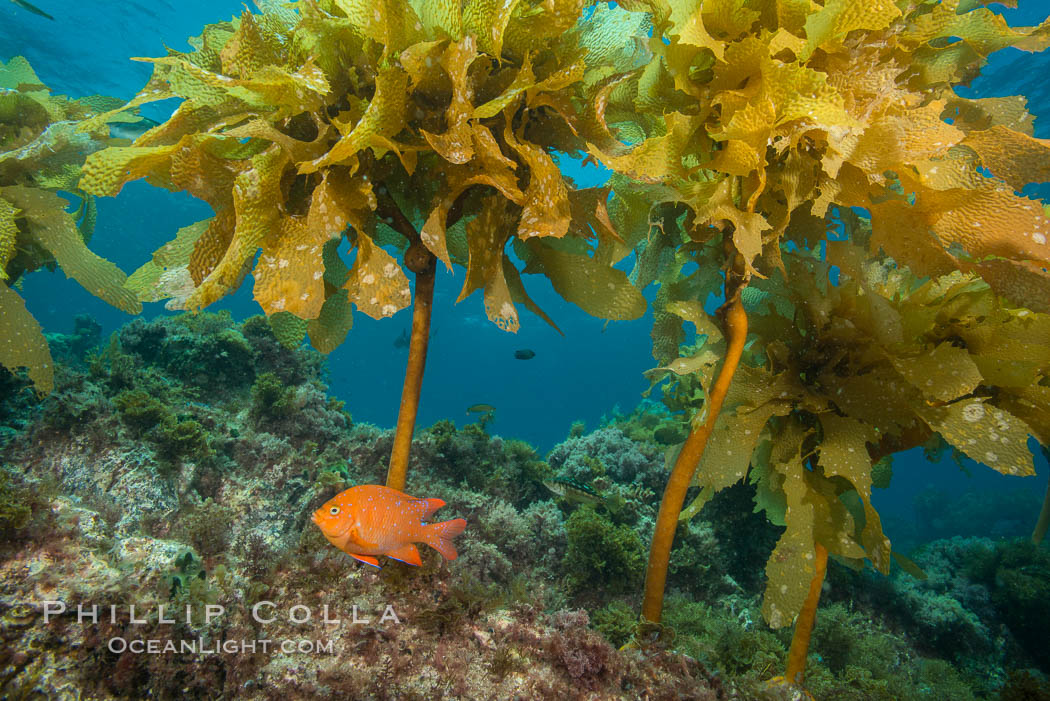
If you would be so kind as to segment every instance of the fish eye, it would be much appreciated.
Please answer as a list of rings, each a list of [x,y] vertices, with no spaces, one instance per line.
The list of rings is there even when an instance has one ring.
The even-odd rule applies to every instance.
[[[330,514],[333,515],[338,515],[340,511],[339,507],[335,506],[334,506],[329,509]]]

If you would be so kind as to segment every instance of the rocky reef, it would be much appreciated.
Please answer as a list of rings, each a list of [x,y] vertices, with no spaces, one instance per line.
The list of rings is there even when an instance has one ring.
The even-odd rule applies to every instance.
[[[237,323],[228,314],[201,314],[131,321],[100,346],[89,349],[83,320],[71,336],[48,339],[58,358],[53,394],[38,401],[26,377],[3,377],[0,491],[0,691],[7,698],[174,698],[547,699],[699,699],[778,698],[764,685],[783,665],[790,637],[762,622],[763,564],[780,530],[747,508],[754,490],[742,483],[717,495],[699,517],[682,524],[675,545],[666,618],[639,649],[619,649],[635,631],[638,591],[667,448],[655,435],[671,419],[649,408],[613,417],[591,433],[578,427],[545,457],[523,442],[489,435],[482,423],[459,428],[444,420],[418,433],[412,448],[410,493],[447,500],[439,516],[467,518],[458,559],[449,563],[428,548],[419,569],[388,559],[379,570],[357,563],[330,545],[309,519],[312,510],[349,485],[382,482],[394,432],[354,422],[344,403],[327,395],[323,358],[309,348],[286,349],[261,316]],[[902,572],[889,579],[834,564],[811,648],[806,684],[817,699],[1042,698],[1049,662],[1039,642],[1038,621],[1046,620],[1046,550],[979,538],[926,544],[914,557],[926,580]],[[589,504],[557,496],[543,484],[569,479],[595,493]]]
[[[44,402],[33,401],[25,378],[5,377],[1,527],[5,536],[0,571],[3,648],[0,677],[7,698],[108,698],[151,697],[310,698],[333,694],[356,698],[548,698],[578,695],[718,698],[720,683],[701,663],[669,651],[650,654],[620,652],[588,624],[589,618],[562,583],[567,542],[566,517],[539,481],[550,470],[528,445],[441,423],[420,434],[414,449],[414,494],[439,495],[471,523],[454,563],[427,552],[420,570],[392,561],[379,571],[359,564],[327,543],[308,517],[320,504],[350,484],[381,481],[393,432],[354,423],[341,402],[326,396],[320,354],[282,348],[261,316],[237,325],[228,315],[208,313],[129,323],[79,365],[59,365],[55,390]]]

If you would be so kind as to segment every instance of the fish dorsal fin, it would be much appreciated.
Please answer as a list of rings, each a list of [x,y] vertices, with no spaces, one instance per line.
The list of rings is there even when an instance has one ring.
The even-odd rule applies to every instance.
[[[396,549],[385,553],[387,556],[411,565],[418,566],[422,565],[420,555],[415,545],[410,543]]]
[[[425,505],[422,516],[424,520],[431,518],[432,514],[442,507],[445,506],[446,502],[438,497],[418,500]]]
[[[351,553],[347,553],[352,557],[357,560],[364,563],[375,567],[380,568],[380,566],[376,557]]]

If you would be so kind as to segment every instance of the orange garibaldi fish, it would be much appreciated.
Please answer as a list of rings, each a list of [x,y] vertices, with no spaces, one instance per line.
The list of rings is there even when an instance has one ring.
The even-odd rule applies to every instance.
[[[461,518],[430,524],[423,522],[446,503],[438,498],[418,499],[391,488],[378,485],[361,485],[346,490],[332,498],[313,514],[313,521],[333,545],[360,561],[379,568],[377,556],[384,555],[415,566],[421,566],[420,554],[413,543],[422,542],[434,548],[450,561],[459,556],[451,539],[464,531],[467,522]]]

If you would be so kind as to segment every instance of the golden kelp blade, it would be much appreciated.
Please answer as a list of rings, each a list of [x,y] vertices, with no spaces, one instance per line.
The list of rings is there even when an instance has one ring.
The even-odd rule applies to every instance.
[[[860,29],[875,30],[884,29],[901,16],[901,12],[891,0],[829,0],[822,9],[807,16],[805,24],[806,47],[800,58],[807,59],[816,48],[842,39],[848,32]]]
[[[1022,132],[997,125],[990,128],[969,133],[962,143],[976,151],[985,166],[995,175],[1001,178],[1018,191],[1031,182],[1050,182],[1050,140],[1034,138]]]
[[[805,471],[801,461],[797,457],[781,468],[782,488],[786,497],[787,507],[785,521],[786,529],[779,540],[767,564],[766,571],[769,582],[763,601],[763,615],[772,628],[780,628],[791,624],[802,606],[814,571],[813,539],[814,505],[808,501],[804,501],[808,491],[805,482]]]
[[[600,265],[588,256],[563,252],[544,245],[537,239],[531,242],[530,249],[540,261],[546,275],[550,278],[555,289],[563,297],[593,316],[613,320],[628,320],[638,318],[644,314],[647,304],[640,291],[632,285],[623,271]]]
[[[96,255],[88,249],[75,222],[65,209],[65,201],[53,193],[45,190],[20,186],[0,188],[0,197],[9,201],[24,212],[28,230],[41,245],[52,254],[67,276],[77,280],[87,291],[126,312],[137,315],[141,310],[141,305],[132,292],[124,288],[125,274],[112,263]]]
[[[279,186],[282,173],[288,162],[287,157],[277,145],[271,145],[266,151],[250,159],[250,163],[235,179],[233,194],[236,222],[228,247],[216,266],[200,284],[187,301],[189,308],[204,307],[225,295],[238,286],[244,274],[246,261],[253,257],[262,244],[266,235],[279,224],[279,215],[274,203],[280,200]],[[279,311],[283,308],[278,300],[273,311]]]
[[[341,344],[352,326],[352,306],[347,297],[346,291],[338,288],[325,302],[317,319],[307,321],[307,332],[314,347],[321,353],[329,353]]]
[[[167,172],[170,167],[170,158],[183,144],[177,144],[172,146],[156,147],[113,147],[90,155],[84,165],[78,187],[91,194],[98,196],[117,196],[125,183],[138,178],[144,177],[164,183],[168,178]]]
[[[829,413],[819,415],[824,436],[820,446],[820,463],[826,477],[840,476],[850,481],[863,503],[865,520],[865,525],[861,535],[861,542],[865,549],[865,554],[882,574],[889,574],[891,549],[889,539],[883,534],[879,516],[870,501],[872,484],[871,468],[872,464],[866,445],[877,442],[877,432],[869,425]]]
[[[523,208],[517,234],[522,239],[537,237],[550,237],[559,238],[565,235],[569,229],[570,208],[567,190],[560,170],[546,151],[533,144],[518,142],[507,123],[503,136],[510,146],[528,166],[531,173],[530,182],[524,194]]]
[[[210,220],[202,220],[178,230],[175,238],[154,252],[152,259],[129,276],[124,286],[135,293],[140,302],[154,302],[166,299],[172,300],[166,308],[173,309],[181,309],[187,296],[192,293],[194,285],[188,269],[189,262],[195,245],[210,225]],[[181,280],[183,284],[174,284],[176,280]]]
[[[469,121],[473,117],[472,92],[468,84],[468,71],[477,54],[473,37],[468,35],[460,41],[449,45],[443,53],[439,62],[447,73],[452,83],[452,97],[446,113],[447,130],[441,134],[433,134],[425,130],[421,130],[423,135],[434,150],[449,162],[460,164],[467,163],[474,158],[472,132]]]
[[[21,211],[5,199],[0,198],[0,279],[7,280],[8,276],[6,270],[7,265],[15,253],[18,230],[15,218]]]
[[[449,180],[449,192],[439,200],[430,212],[420,231],[420,238],[426,247],[451,270],[451,262],[446,240],[446,220],[453,205],[463,191],[474,185],[491,185],[512,201],[519,201],[523,195],[517,187],[512,173],[507,171],[494,174],[490,173],[472,174],[470,170],[461,168],[454,171]]]
[[[278,312],[267,317],[272,331],[280,344],[289,349],[295,349],[300,345],[305,337],[307,329],[307,323],[290,312]]]
[[[0,282],[0,363],[13,373],[20,367],[26,368],[38,394],[43,395],[50,393],[53,388],[54,378],[53,362],[40,325],[26,309],[23,299],[5,284]]]
[[[462,37],[462,13],[460,0],[409,0],[425,28],[428,35],[444,35],[455,41]]]
[[[332,164],[349,163],[352,174],[356,168],[352,160],[358,151],[373,145],[383,146],[404,127],[408,92],[408,76],[401,68],[392,67],[382,70],[376,77],[375,94],[361,119],[322,157],[299,166],[300,172],[310,173]]]
[[[932,401],[937,402],[949,402],[971,393],[983,380],[979,369],[966,350],[947,342],[943,342],[931,350],[916,356],[892,359],[898,372]]]
[[[1004,474],[1026,476],[1035,475],[1032,453],[1027,448],[1028,435],[1032,431],[1024,423],[1004,410],[986,403],[979,398],[961,400],[945,407],[928,407],[921,410],[924,419],[953,446],[962,453]]]
[[[991,258],[983,261],[975,266],[977,271],[999,295],[1023,305],[1028,309],[1050,315],[1050,276],[1045,267],[1030,261],[1015,261]]]
[[[344,287],[347,291],[349,298],[359,310],[375,319],[388,317],[408,306],[411,301],[411,293],[407,277],[401,267],[393,257],[363,234],[358,234],[357,255],[348,280]]]
[[[323,261],[322,251],[324,244],[331,238],[326,232],[308,229],[304,217],[285,217],[272,230],[273,235],[264,239],[260,257],[254,271],[255,283],[253,290],[254,297],[268,316],[281,312],[288,312],[301,319],[312,319],[317,317],[324,302]]]
[[[501,252],[510,233],[510,219],[506,212],[506,201],[498,198],[488,198],[480,215],[467,224],[467,237],[469,249],[469,258],[467,274],[463,287],[456,301],[460,302],[477,289],[484,289],[486,311],[488,318],[504,330],[516,333],[519,327],[518,315],[511,300],[511,295],[504,273],[504,256]]]
[[[804,250],[784,254],[785,273],[751,281],[749,313],[755,340],[746,353],[694,479],[703,490],[686,515],[691,515],[719,490],[739,480],[749,470],[758,488],[756,500],[772,522],[789,526],[766,567],[770,581],[764,611],[772,624],[789,624],[805,591],[807,551],[817,541],[848,563],[859,566],[866,557],[883,573],[889,569],[892,552],[870,498],[873,481],[872,454],[882,455],[920,443],[937,432],[960,452],[1006,474],[1031,474],[1032,457],[1026,446],[1030,432],[1039,437],[1050,413],[1050,394],[1038,385],[1050,359],[1050,316],[1003,306],[986,283],[972,275],[958,272],[925,283],[891,261],[872,258],[856,242],[829,242],[825,261]],[[674,409],[702,411],[705,399],[699,389],[721,357],[698,341],[662,369],[675,374],[665,400]],[[673,300],[661,302],[666,312],[695,325],[697,337],[707,337],[712,322],[696,300]],[[839,268],[838,285],[827,283],[828,267]],[[802,424],[798,416],[816,417],[818,428]],[[690,281],[673,276],[668,279],[691,291]],[[805,443],[808,465],[797,466]],[[864,238],[863,224],[858,222],[857,237]]]

